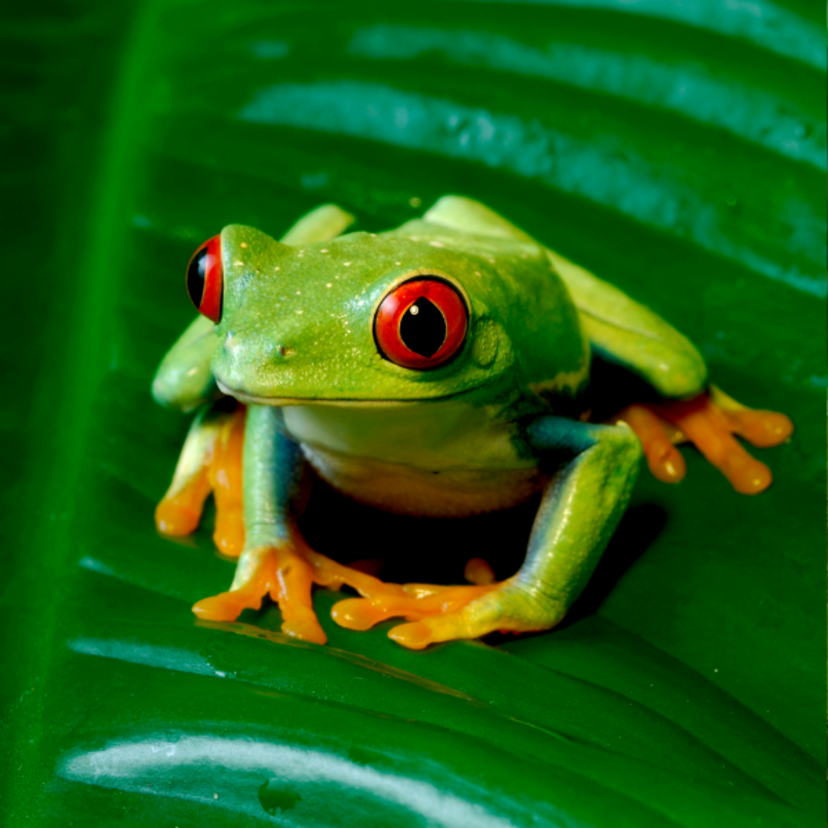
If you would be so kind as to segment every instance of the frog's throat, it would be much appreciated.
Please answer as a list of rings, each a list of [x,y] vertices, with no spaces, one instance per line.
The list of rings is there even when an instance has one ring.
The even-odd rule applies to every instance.
[[[458,398],[477,390],[483,386],[478,386],[451,394],[438,397],[429,397],[405,399],[365,399],[306,397],[267,397],[252,395],[239,390],[230,388],[217,378],[217,384],[221,392],[236,399],[242,403],[258,405],[267,405],[277,407],[304,405],[338,405],[351,407],[366,406],[402,406],[416,403],[437,402]]]

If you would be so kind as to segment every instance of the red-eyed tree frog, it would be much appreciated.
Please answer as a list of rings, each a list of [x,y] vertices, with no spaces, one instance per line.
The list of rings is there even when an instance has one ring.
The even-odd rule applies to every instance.
[[[673,443],[689,438],[744,493],[755,493],[770,484],[770,472],[736,443],[733,432],[760,446],[783,441],[793,429],[785,415],[749,410],[707,384],[707,368],[696,347],[654,312],[542,245],[479,202],[446,195],[420,218],[387,233],[344,232],[354,218],[331,204],[305,215],[279,242],[252,227],[231,225],[197,249],[187,269],[187,288],[200,314],[165,357],[153,382],[155,400],[196,414],[170,487],[155,516],[160,531],[173,535],[193,532],[211,490],[217,503],[216,539],[221,550],[239,558],[230,591],[201,600],[192,608],[200,619],[230,621],[269,595],[281,608],[284,633],[321,644],[327,640],[312,606],[311,586],[350,586],[361,596],[336,603],[332,615],[341,626],[364,630],[389,617],[405,618],[388,635],[409,649],[506,630],[517,632],[549,629],[559,623],[588,580],[628,503],[643,453],[656,476],[674,482],[684,475],[683,459]],[[539,495],[539,505],[524,562],[513,576],[498,584],[482,558],[469,561],[466,586],[393,585],[310,550],[296,526],[308,470],[355,501],[407,515],[461,517],[509,508]],[[592,352],[624,367],[654,388],[661,401],[629,407],[607,422],[590,422],[586,400]]]

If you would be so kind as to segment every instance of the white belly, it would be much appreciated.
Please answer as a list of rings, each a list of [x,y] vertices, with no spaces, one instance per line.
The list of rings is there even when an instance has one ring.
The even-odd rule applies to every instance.
[[[518,469],[491,469],[455,468],[431,471],[375,460],[341,455],[302,444],[301,448],[306,458],[321,477],[340,492],[362,503],[396,513],[427,517],[462,517],[510,508],[524,502],[539,490],[547,478],[535,467]]]
[[[494,411],[456,401],[437,403],[338,406],[333,404],[283,407],[284,426],[319,475],[336,489],[360,502],[398,513],[427,516],[464,516],[513,507],[531,497],[545,481],[533,459],[519,456],[512,441],[512,425],[498,421]]]

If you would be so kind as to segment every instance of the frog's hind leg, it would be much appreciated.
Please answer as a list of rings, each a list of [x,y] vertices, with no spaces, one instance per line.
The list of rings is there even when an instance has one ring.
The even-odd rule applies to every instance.
[[[155,520],[158,531],[165,535],[176,536],[188,535],[196,529],[200,521],[204,503],[211,490],[208,474],[208,467],[220,429],[219,420],[208,407],[204,407],[197,414],[188,432],[169,488],[155,510]]]
[[[281,240],[283,244],[294,245],[326,241],[333,239],[343,233],[349,226],[355,222],[355,217],[333,204],[327,204],[316,208],[296,221],[294,225],[285,233]]]
[[[442,197],[424,214],[423,219],[428,222],[464,232],[528,242],[534,241],[531,237],[506,219],[480,202],[463,196],[448,195]]]
[[[243,516],[243,496],[242,465],[246,407],[240,405],[231,413],[221,418],[219,435],[215,442],[212,457],[208,466],[208,479],[213,492],[216,509],[216,517],[213,538],[216,545],[222,553],[231,557],[239,557],[244,547],[245,534]]]
[[[217,510],[214,540],[224,554],[237,557],[244,545],[244,530],[242,516],[242,497],[241,470],[245,409],[242,405],[231,411],[226,411],[226,400],[221,403],[203,408],[197,415],[188,433],[169,489],[156,509],[155,516],[157,529],[164,535],[181,536],[192,533],[199,524],[207,496],[213,491]]]

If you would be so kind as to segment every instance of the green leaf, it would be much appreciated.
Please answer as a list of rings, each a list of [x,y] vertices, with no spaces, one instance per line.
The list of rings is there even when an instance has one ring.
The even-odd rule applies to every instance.
[[[37,11],[3,11],[4,108],[14,129],[2,133],[7,237],[6,364],[3,615],[3,808],[8,824],[537,826],[813,826],[824,819],[824,356],[824,37],[818,11],[799,0],[464,2],[423,2],[417,5],[133,0],[118,4],[44,1]],[[786,411],[797,425],[791,442],[760,453],[776,476],[773,488],[754,498],[740,496],[690,449],[687,480],[672,489],[642,474],[634,500],[591,583],[562,628],[543,635],[453,643],[410,653],[385,638],[387,626],[364,634],[338,629],[327,616],[336,595],[319,591],[314,602],[331,641],[324,648],[284,638],[272,606],[232,624],[196,623],[189,605],[228,586],[233,565],[214,553],[208,521],[190,541],[176,543],[155,535],[151,513],[167,484],[188,423],[152,404],[148,388],[155,366],[192,314],[183,286],[183,269],[194,247],[228,223],[248,223],[276,236],[318,203],[333,201],[359,216],[362,228],[383,229],[414,216],[445,192],[479,198],[543,241],[649,304],[699,344],[717,384],[748,405]],[[454,579],[471,549],[518,567],[533,515],[525,509],[457,524],[395,519],[349,505],[329,492],[311,507],[304,528],[320,551],[358,550],[411,577]]]

